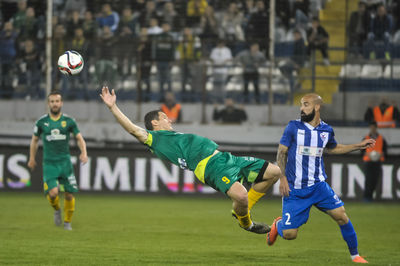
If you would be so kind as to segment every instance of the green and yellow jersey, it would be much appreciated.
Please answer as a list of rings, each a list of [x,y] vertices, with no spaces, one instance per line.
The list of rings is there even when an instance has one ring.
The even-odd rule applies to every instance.
[[[43,144],[43,162],[49,162],[60,161],[66,159],[70,159],[70,153],[69,146],[70,134],[73,133],[75,137],[80,132],[76,123],[74,119],[64,114],[62,114],[59,119],[53,120],[48,114],[43,116],[37,120],[34,129],[34,135],[42,138]]]
[[[179,166],[183,169],[195,170],[200,161],[212,155],[218,147],[216,143],[206,138],[193,134],[188,134],[172,131],[160,130],[162,131],[148,131],[149,135],[147,140],[145,143],[158,158],[169,161],[174,164]]]

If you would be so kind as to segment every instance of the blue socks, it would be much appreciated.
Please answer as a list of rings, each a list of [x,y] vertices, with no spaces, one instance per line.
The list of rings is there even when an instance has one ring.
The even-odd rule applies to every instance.
[[[277,230],[279,235],[283,238],[283,232],[281,224],[282,223],[282,219],[280,220],[276,223]]]
[[[353,226],[350,220],[349,221],[347,224],[339,226],[343,237],[347,244],[351,255],[358,255],[358,251],[357,246],[358,248],[357,236]]]

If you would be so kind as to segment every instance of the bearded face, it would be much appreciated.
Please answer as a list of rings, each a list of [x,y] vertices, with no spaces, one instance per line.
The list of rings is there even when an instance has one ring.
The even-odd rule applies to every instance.
[[[307,114],[303,111],[301,111],[301,121],[305,122],[309,122],[313,120],[315,116],[315,109],[313,109],[311,113]]]
[[[50,109],[51,114],[55,116],[56,116],[60,113],[61,109],[61,106],[52,106]]]
[[[48,104],[50,113],[55,116],[57,116],[60,114],[61,110],[63,104],[61,95],[50,95],[48,99]]]

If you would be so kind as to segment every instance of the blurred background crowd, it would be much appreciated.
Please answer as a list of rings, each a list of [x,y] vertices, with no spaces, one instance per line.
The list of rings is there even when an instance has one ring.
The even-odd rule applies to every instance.
[[[400,71],[395,60],[400,54],[400,0],[340,1],[314,0],[276,0],[274,36],[274,58],[270,61],[269,46],[271,6],[268,0],[242,0],[238,1],[216,0],[157,0],[153,1],[137,0],[102,1],[90,0],[54,0],[52,24],[52,89],[61,89],[67,99],[91,100],[97,98],[97,89],[104,84],[120,89],[124,99],[136,99],[140,95],[142,101],[162,101],[166,92],[173,91],[180,102],[201,102],[203,90],[207,91],[206,101],[221,103],[228,97],[242,103],[260,103],[267,102],[268,79],[272,79],[275,103],[289,103],[294,101],[296,92],[315,91],[330,101],[331,87],[351,90],[360,87],[365,90],[372,84],[368,81],[371,77],[380,83],[374,88],[393,91],[399,88],[396,78]],[[46,1],[30,0],[5,0],[0,2],[0,74],[0,98],[40,99],[44,97],[45,45],[46,37]],[[57,69],[57,59],[66,50],[75,50],[82,54],[86,65],[79,75],[73,77],[63,76]],[[272,74],[268,72],[272,63]]]

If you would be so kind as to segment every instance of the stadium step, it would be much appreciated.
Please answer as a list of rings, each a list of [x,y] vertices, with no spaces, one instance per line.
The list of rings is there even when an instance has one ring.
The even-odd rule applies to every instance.
[[[315,71],[317,76],[330,77],[337,77],[337,76],[341,69],[341,66],[332,65],[328,66],[318,65],[315,67]],[[311,76],[312,74],[312,70],[309,68],[304,68],[302,69],[301,70],[299,76]]]
[[[346,14],[349,18],[352,11],[357,9],[358,1],[336,0],[327,2],[324,9],[320,11],[319,16],[322,25],[327,31],[330,37],[329,42],[329,47],[346,47]],[[333,94],[338,91],[339,80],[334,78],[338,78],[342,65],[328,65],[330,66],[317,65],[315,68],[315,73],[318,77],[327,78],[329,79],[319,79],[315,80],[315,93],[319,94],[324,100],[324,102],[329,104],[332,103]],[[293,101],[296,105],[306,93],[312,92],[312,79],[306,79],[301,82],[303,88],[301,92],[295,93]],[[344,50],[329,50],[329,57],[331,62],[344,62],[346,54]],[[312,73],[310,69],[302,69],[299,74],[299,77],[304,76],[310,77]],[[317,51],[316,56],[316,62],[321,62],[323,59],[321,53]],[[346,6],[348,8],[347,15],[346,12]]]

